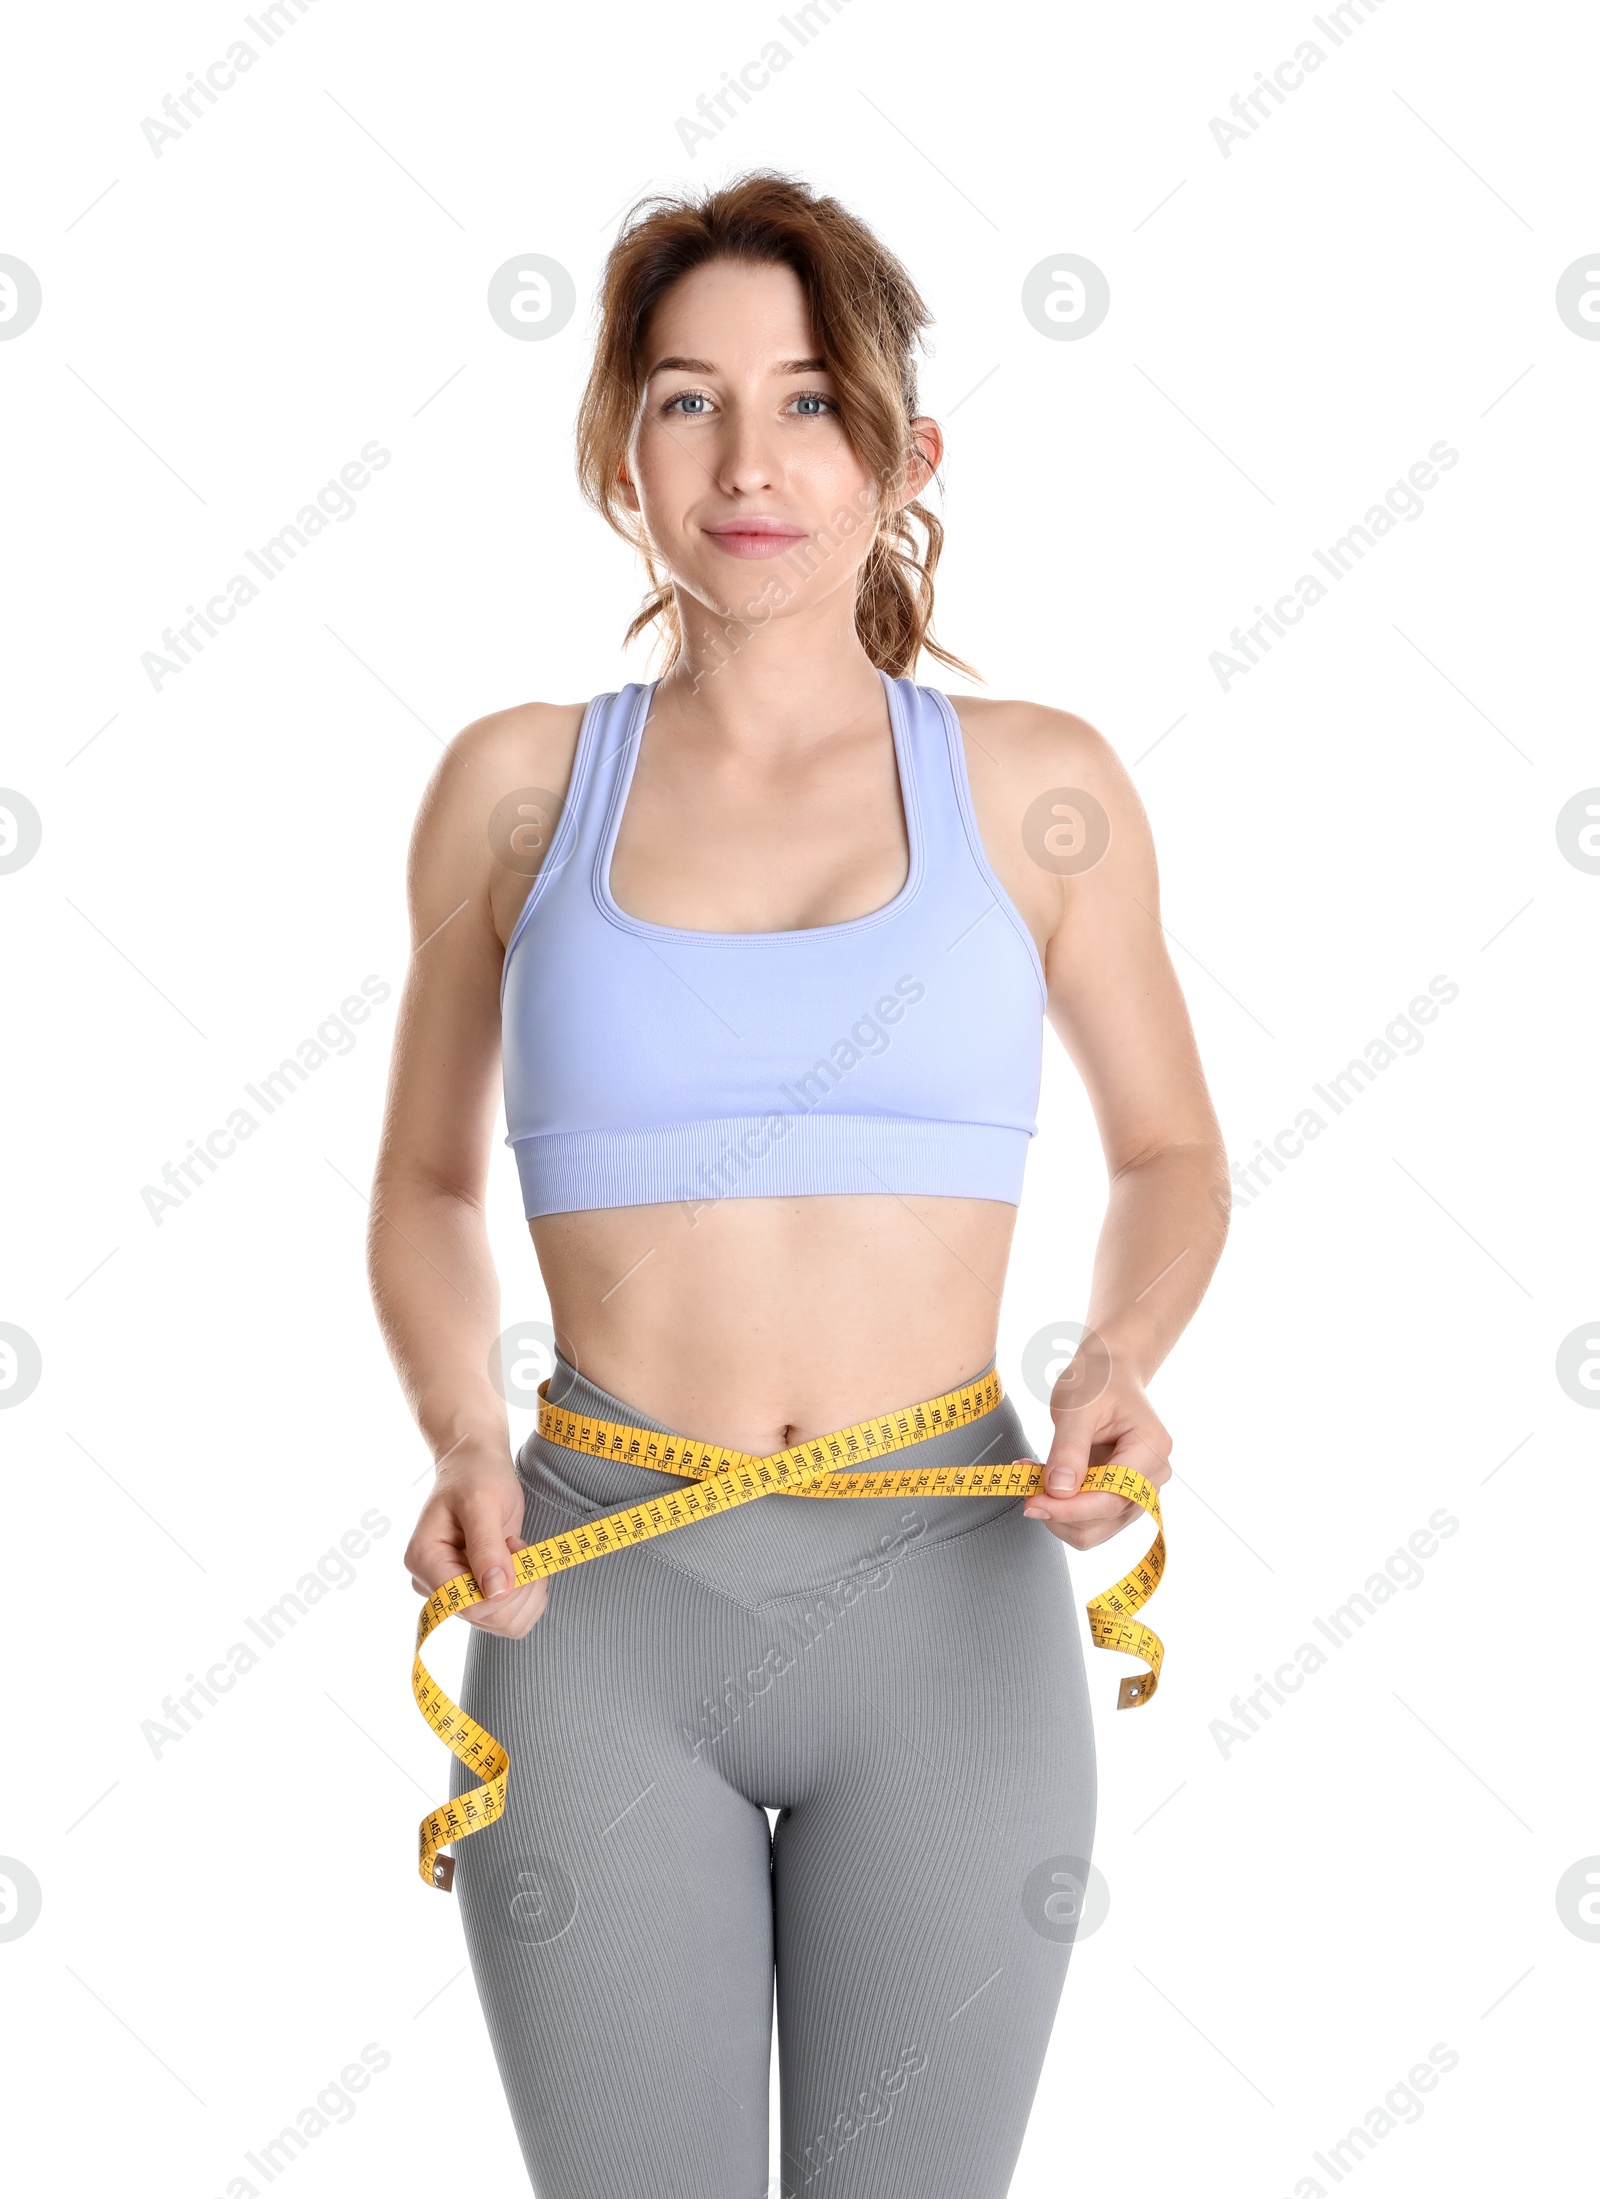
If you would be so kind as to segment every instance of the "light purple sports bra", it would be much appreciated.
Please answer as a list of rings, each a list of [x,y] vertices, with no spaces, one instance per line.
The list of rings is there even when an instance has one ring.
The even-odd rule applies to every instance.
[[[558,827],[506,949],[501,994],[506,1117],[529,1218],[559,1212],[721,1198],[884,1192],[972,1197],[1018,1204],[1040,1088],[1045,981],[1035,942],[988,862],[972,807],[959,725],[946,695],[884,673],[911,859],[903,888],[884,906],[847,922],[791,931],[731,933],[659,926],[624,913],[610,895],[610,865],[655,684],[631,683],[587,706]]]

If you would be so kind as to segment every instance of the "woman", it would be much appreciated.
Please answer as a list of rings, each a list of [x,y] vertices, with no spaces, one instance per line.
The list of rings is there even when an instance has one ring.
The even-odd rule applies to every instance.
[[[1135,1516],[1132,1503],[1079,1489],[1087,1465],[1112,1458],[1163,1484],[1171,1442],[1144,1389],[1200,1299],[1225,1235],[1226,1160],[1158,920],[1155,866],[1143,811],[1110,746],[1080,718],[1028,703],[948,699],[909,678],[928,635],[941,527],[916,499],[941,462],[940,430],[917,411],[913,352],[928,316],[904,269],[837,202],[760,174],[694,202],[650,201],[612,249],[579,436],[585,493],[645,556],[653,590],[630,630],[663,629],[667,671],[584,706],[525,704],[479,720],[454,740],[422,803],[409,866],[414,938],[374,1197],[371,1266],[379,1317],[439,1475],[405,1554],[418,1590],[476,1575],[464,1701],[512,1757],[507,1814],[461,1845],[457,1883],[475,1975],[527,2165],[540,2199],[763,2199],[775,1971],[785,2192],[839,2199],[991,2199],[1009,2187],[1071,1950],[1048,1891],[1089,1855],[1095,1802],[1091,1720],[1064,1544],[1089,1550]],[[558,1346],[549,1400],[597,1420],[691,1435],[757,1455],[969,1386],[990,1369],[1048,1016],[1093,1099],[1112,1184],[1083,1347],[1055,1391],[1047,1492],[1021,1500],[766,1497],[545,1582],[513,1583],[509,1553],[683,1481],[534,1435],[514,1465],[490,1361],[500,1317],[482,1206],[499,1083]],[[897,1454],[895,1467],[1024,1460],[1028,1444],[1011,1404],[987,1408]]]

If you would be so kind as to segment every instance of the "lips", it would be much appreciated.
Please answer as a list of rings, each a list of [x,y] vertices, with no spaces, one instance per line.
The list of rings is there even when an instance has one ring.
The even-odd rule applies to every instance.
[[[734,555],[744,557],[768,557],[780,554],[794,543],[805,538],[806,530],[776,519],[752,515],[743,519],[707,528],[703,530],[717,546]]]

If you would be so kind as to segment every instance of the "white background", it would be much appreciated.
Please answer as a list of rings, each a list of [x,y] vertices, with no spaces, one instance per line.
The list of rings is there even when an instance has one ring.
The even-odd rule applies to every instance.
[[[413,1824],[449,1774],[407,1691],[415,1599],[398,1562],[427,1467],[366,1304],[361,1241],[394,1001],[158,1227],[140,1195],[368,975],[404,975],[403,844],[441,740],[482,712],[531,697],[573,701],[651,670],[618,650],[640,578],[574,489],[570,436],[602,254],[633,197],[772,163],[838,193],[905,259],[938,318],[922,399],[949,429],[938,631],[990,684],[1087,715],[1131,764],[1162,853],[1165,916],[1232,1156],[1244,1163],[1437,975],[1460,993],[1406,1055],[1246,1204],[1208,1299],[1153,1392],[1175,1439],[1161,1695],[1136,1717],[1112,1712],[1119,1658],[1092,1657],[1108,1921],[1078,1946],[1014,2191],[1285,2195],[1439,2041],[1460,2063],[1351,2174],[1365,2196],[1548,2179],[1586,2126],[1599,1950],[1558,1915],[1557,1881],[1600,1847],[1586,1634],[1597,1420],[1555,1377],[1561,1341],[1596,1318],[1589,1071],[1597,878],[1562,854],[1557,812],[1597,781],[1592,558],[1600,354],[1555,312],[1557,277],[1600,242],[1594,175],[1595,28],[1584,12],[1386,0],[1336,49],[1299,5],[1046,11],[848,2],[802,51],[767,6],[458,11],[319,0],[268,50],[229,5],[29,12],[9,30],[1,246],[39,274],[44,311],[0,356],[6,439],[7,784],[42,815],[41,852],[0,883],[11,1074],[1,1316],[37,1340],[44,1376],[3,1425],[8,1587],[1,1845],[44,1889],[39,1922],[0,1947],[8,2137],[53,2191],[212,2196],[370,2040],[392,2063],[287,2173],[295,2193],[397,2190],[471,2167],[487,2191],[525,2187],[450,1903],[416,1881]],[[1082,1313],[1105,1176],[1083,1094],[1052,1040],[999,1358],[1037,1438],[1048,1418],[1019,1377],[1026,1340]],[[139,659],[374,438],[393,460],[280,579],[157,693]],[[140,1728],[372,1507],[393,1524],[355,1574],[158,1760]],[[1440,439],[1460,461],[1316,611],[1225,692],[1207,661]],[[1212,1726],[1442,1506],[1459,1529],[1298,1695],[1225,1756]],[[492,271],[532,251],[572,271],[580,309],[549,341],[513,342],[484,308]],[[1112,310],[1091,338],[1050,342],[1021,313],[1023,277],[1063,251],[1105,270]],[[490,1209],[508,1322],[545,1316],[509,1156],[497,1148]],[[157,158],[139,125],[243,34],[260,61]],[[691,159],[674,124],[776,35],[795,59]],[[1207,125],[1309,35],[1328,59],[1225,158]],[[1135,1532],[1072,1564],[1080,1602],[1143,1546]]]

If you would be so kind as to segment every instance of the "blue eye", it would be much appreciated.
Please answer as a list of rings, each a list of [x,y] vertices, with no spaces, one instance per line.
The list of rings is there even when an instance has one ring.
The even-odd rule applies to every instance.
[[[679,394],[669,401],[664,409],[670,410],[680,406],[691,404],[701,406],[708,405],[710,401],[703,392],[687,391]]]
[[[796,405],[802,407],[816,406],[823,412],[831,412],[834,408],[831,400],[815,392],[804,393],[795,400]],[[802,415],[808,417],[818,417],[822,414],[809,412]]]

